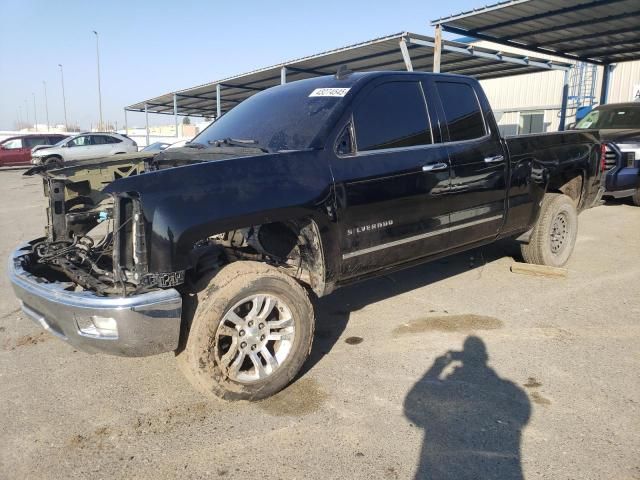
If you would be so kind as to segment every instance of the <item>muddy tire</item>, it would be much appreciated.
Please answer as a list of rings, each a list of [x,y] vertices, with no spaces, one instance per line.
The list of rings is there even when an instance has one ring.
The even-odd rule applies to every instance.
[[[578,217],[575,204],[569,196],[556,193],[545,194],[542,204],[539,218],[532,232],[529,243],[521,245],[521,253],[526,263],[558,267],[562,266],[567,262],[573,251],[576,239],[578,226]]]
[[[179,366],[189,381],[199,391],[228,400],[259,400],[273,395],[288,385],[294,378],[308,357],[311,350],[315,321],[313,308],[306,290],[292,278],[272,266],[256,262],[243,261],[230,264],[215,274],[199,292],[189,333],[183,350],[176,355]]]
[[[640,207],[640,186],[635,192],[631,198],[633,205]]]

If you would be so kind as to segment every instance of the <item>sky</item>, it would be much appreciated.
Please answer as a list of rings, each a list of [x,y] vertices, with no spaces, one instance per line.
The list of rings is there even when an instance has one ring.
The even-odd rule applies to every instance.
[[[320,0],[305,2],[301,0],[224,2],[214,1],[83,1],[61,0],[56,1],[0,0],[0,130],[14,129],[17,118],[34,120],[34,93],[38,123],[45,123],[44,81],[46,85],[50,124],[64,123],[61,81],[59,64],[63,64],[68,122],[87,130],[99,120],[95,29],[99,34],[100,64],[103,120],[120,126],[124,124],[124,107],[148,98],[289,60],[402,31],[433,35],[431,20],[484,5],[482,0],[435,1],[411,0],[378,2],[372,1]],[[129,126],[144,126],[144,113],[128,113]],[[152,115],[149,121],[153,124],[174,122],[171,116]]]

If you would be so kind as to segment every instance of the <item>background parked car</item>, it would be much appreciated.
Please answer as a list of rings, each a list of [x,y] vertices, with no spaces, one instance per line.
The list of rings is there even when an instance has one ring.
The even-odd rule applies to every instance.
[[[164,150],[173,144],[165,142],[155,142],[143,148],[141,151],[146,152],[158,152]]]
[[[0,143],[0,166],[10,166],[29,165],[31,158],[31,152],[32,148],[42,145],[53,145],[68,137],[67,135],[59,134],[34,134],[30,135],[15,136],[6,139]]]
[[[69,138],[49,148],[37,150],[32,153],[32,158],[31,163],[36,164],[48,164],[52,163],[61,164],[66,161],[85,160],[138,151],[137,143],[125,135],[114,133],[92,133],[82,133]]]

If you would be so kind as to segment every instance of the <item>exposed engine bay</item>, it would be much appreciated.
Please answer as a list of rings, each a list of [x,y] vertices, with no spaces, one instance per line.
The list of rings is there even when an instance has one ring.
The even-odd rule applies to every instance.
[[[25,175],[40,174],[43,178],[45,196],[48,202],[46,236],[31,242],[32,252],[27,270],[49,282],[71,282],[69,288],[76,290],[88,290],[103,296],[128,296],[159,288],[177,287],[197,278],[187,278],[187,271],[165,272],[148,272],[149,253],[147,249],[150,233],[142,211],[140,200],[135,193],[105,194],[102,190],[111,183],[121,178],[183,165],[202,160],[166,158],[140,153],[120,156],[90,164],[70,164],[61,170],[39,166],[27,171]],[[302,266],[313,261],[306,261],[305,255],[313,250],[304,234],[304,226],[277,224],[268,224],[225,232],[203,239],[194,245],[190,255],[194,269],[190,274],[197,277],[224,264],[238,260],[261,260],[281,266],[298,278],[305,276]]]

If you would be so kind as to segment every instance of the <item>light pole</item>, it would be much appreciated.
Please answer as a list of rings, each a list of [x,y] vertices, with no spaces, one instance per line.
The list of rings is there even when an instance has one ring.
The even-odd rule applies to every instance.
[[[99,107],[99,123],[98,130],[102,130],[103,119],[102,114],[101,92],[100,73],[99,45],[99,37],[98,32],[94,30],[93,32],[96,37],[96,45],[97,65],[98,85]]]
[[[45,108],[47,127],[47,131],[48,133],[50,128],[49,125],[48,104],[46,85],[46,81],[43,81],[44,93],[45,104]]]
[[[67,114],[66,105],[65,91],[64,84],[63,65],[61,64],[57,64],[60,68],[61,80],[62,89],[63,103],[64,115],[65,131],[68,130]]]
[[[29,130],[29,112],[28,103],[27,99],[24,100],[25,106],[26,117],[27,129],[27,133]]]
[[[34,129],[36,133],[38,131],[37,116],[36,104],[35,93],[32,92],[33,99],[34,115]]]

